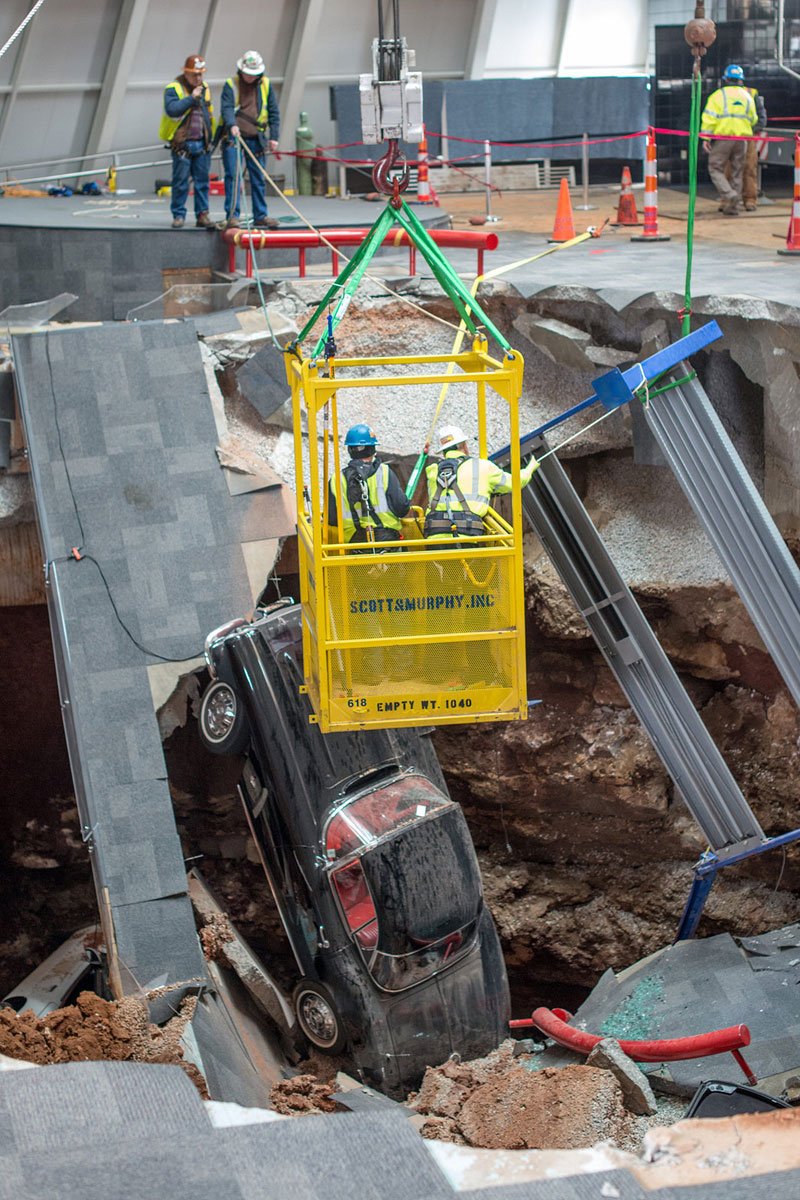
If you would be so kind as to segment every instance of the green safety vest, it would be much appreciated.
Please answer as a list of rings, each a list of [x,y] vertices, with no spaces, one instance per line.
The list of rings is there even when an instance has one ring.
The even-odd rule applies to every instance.
[[[401,520],[388,508],[387,491],[389,479],[389,466],[384,463],[366,481],[369,502],[365,514],[360,511],[353,513],[348,495],[348,483],[343,470],[341,474],[341,510],[343,534],[345,542],[350,542],[359,528],[376,528],[375,516],[384,528],[398,532],[402,529]]]
[[[268,78],[262,75],[260,83],[260,105],[256,122],[257,126],[261,131],[265,130],[269,122],[268,117],[268,99],[270,83]],[[239,82],[238,77],[235,83],[233,78],[229,78],[225,81],[234,91],[236,98],[236,108],[238,109],[240,105],[239,88]]]
[[[165,142],[171,142],[178,129],[189,116],[191,112],[191,107],[181,117],[173,118],[163,111],[158,133],[159,138]],[[211,92],[208,86],[204,83],[204,98],[211,122],[211,134],[213,134],[215,125]],[[165,87],[165,91],[171,88],[175,92],[177,99],[182,99],[189,94],[177,79]]]
[[[495,493],[509,493],[512,489],[512,476],[490,461],[471,457],[464,460],[458,468],[456,479],[457,485],[463,496],[469,511],[482,518],[490,508],[490,496]],[[429,504],[429,511],[445,512],[449,506],[452,511],[463,511],[463,506],[453,491],[441,495],[436,503],[435,508],[431,509],[438,490],[438,463],[432,463],[426,469]],[[444,457],[463,457],[456,454],[446,453]]]
[[[750,136],[758,118],[754,100],[749,90],[742,85],[725,85],[712,93],[707,102],[702,118],[701,134],[706,133],[741,137]]]

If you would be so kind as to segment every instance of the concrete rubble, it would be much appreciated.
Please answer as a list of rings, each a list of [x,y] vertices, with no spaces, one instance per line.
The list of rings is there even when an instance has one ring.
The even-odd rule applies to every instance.
[[[418,1094],[409,1097],[408,1104],[426,1119],[421,1125],[422,1137],[451,1143],[493,1149],[580,1149],[606,1141],[625,1149],[636,1149],[653,1118],[659,1123],[679,1120],[686,1106],[668,1101],[658,1106],[643,1074],[619,1051],[618,1042],[606,1047],[593,1066],[576,1061],[560,1066],[542,1066],[536,1054],[519,1053],[520,1044],[508,1039],[493,1053],[480,1060],[463,1063],[454,1058],[438,1067],[428,1067]]]

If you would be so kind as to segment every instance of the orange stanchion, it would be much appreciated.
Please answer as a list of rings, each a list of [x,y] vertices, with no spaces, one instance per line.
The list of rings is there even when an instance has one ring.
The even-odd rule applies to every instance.
[[[657,161],[655,133],[651,127],[647,135],[645,173],[644,226],[641,234],[633,235],[630,240],[636,242],[651,242],[671,240],[669,235],[658,233],[658,222]]]
[[[630,226],[637,226],[642,223],[639,220],[634,195],[632,189],[632,180],[630,168],[626,165],[622,168],[621,191],[615,225]]]
[[[560,187],[557,207],[552,236],[547,240],[551,242],[565,242],[576,237],[569,187],[566,179],[562,178]]]
[[[800,134],[795,134],[793,203],[787,235],[785,248],[779,249],[776,254],[784,256],[795,256],[800,255]]]
[[[417,200],[421,203],[432,203],[430,189],[428,171],[428,151],[427,140],[424,125],[423,132],[418,148],[418,169]]]
[[[417,202],[438,205],[439,201],[437,195],[429,181],[428,148],[425,128],[423,125],[423,135],[418,147],[418,169]]]

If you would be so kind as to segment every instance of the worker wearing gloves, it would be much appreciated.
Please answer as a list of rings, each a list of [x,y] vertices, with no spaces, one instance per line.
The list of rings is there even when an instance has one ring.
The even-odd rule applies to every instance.
[[[348,543],[376,543],[399,540],[402,518],[409,513],[410,504],[393,470],[376,455],[377,437],[367,424],[358,424],[350,428],[345,437],[345,446],[349,453],[350,461],[341,473],[342,521],[344,541]],[[336,491],[332,479],[329,484],[329,525],[336,527],[338,520]]]
[[[207,66],[201,55],[193,54],[187,57],[182,73],[164,89],[164,110],[159,131],[161,139],[169,143],[172,154],[172,178],[171,195],[172,229],[184,227],[190,177],[194,185],[194,204],[197,227],[209,229],[216,228],[209,216],[209,175],[214,118],[211,94],[203,78]]]
[[[267,151],[277,152],[280,127],[280,112],[275,94],[265,73],[265,62],[257,51],[249,50],[237,61],[237,79],[228,78],[223,88],[221,100],[221,118],[222,152],[225,180],[225,207],[228,227],[239,227],[244,168],[249,174],[254,226],[264,228],[278,228],[278,222],[267,216],[266,183],[261,168],[265,168]],[[249,154],[239,147],[240,137]]]
[[[439,434],[442,459],[426,468],[429,503],[425,521],[424,533],[426,538],[481,536],[484,532],[483,518],[489,509],[492,495],[510,493],[513,485],[512,476],[488,460],[470,456],[466,434],[457,426],[443,426]],[[534,457],[520,472],[520,485],[526,487],[540,464]]]
[[[722,78],[723,86],[712,93],[708,100],[702,116],[701,138],[707,134],[719,135],[721,140],[704,140],[703,145],[708,154],[709,174],[719,195],[724,215],[734,216],[738,213],[742,197],[743,172],[747,142],[743,139],[751,136],[758,120],[756,107],[753,97],[744,85],[744,72],[740,66],[733,64],[727,67]],[[730,183],[725,176],[726,164],[730,164]]]

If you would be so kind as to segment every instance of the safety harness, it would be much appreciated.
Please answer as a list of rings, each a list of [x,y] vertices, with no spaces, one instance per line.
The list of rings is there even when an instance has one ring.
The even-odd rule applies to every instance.
[[[353,459],[348,464],[343,473],[346,484],[346,497],[350,510],[350,514],[357,531],[366,528],[368,540],[374,540],[374,529],[383,525],[378,513],[372,503],[368,486],[368,480],[375,472],[373,463],[361,460]],[[377,470],[378,475],[381,469],[380,464]],[[377,481],[380,490],[381,479]]]
[[[463,464],[470,461],[468,456],[443,458],[437,466],[436,484],[437,488],[431,500],[428,513],[425,518],[424,537],[447,534],[454,537],[481,535],[484,531],[483,522],[481,518],[472,512],[458,482],[458,472]],[[452,505],[453,496],[461,508],[454,511]],[[443,499],[444,507],[440,511],[439,506]]]

